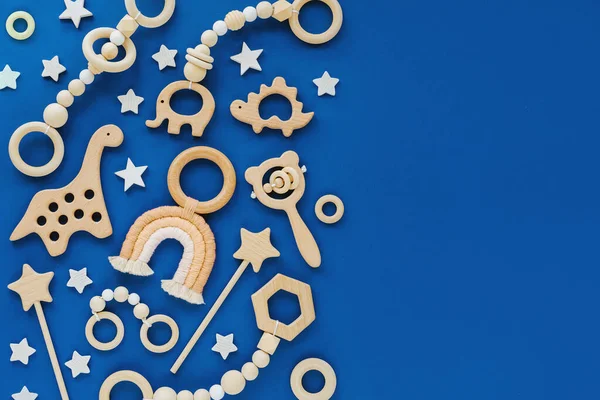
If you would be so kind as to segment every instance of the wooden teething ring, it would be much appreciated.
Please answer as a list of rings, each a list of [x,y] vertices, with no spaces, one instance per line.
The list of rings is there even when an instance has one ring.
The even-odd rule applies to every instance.
[[[110,351],[117,347],[122,341],[124,337],[124,326],[122,321],[118,316],[113,313],[105,311],[103,311],[91,316],[86,325],[85,331],[86,337],[91,346],[101,351]],[[117,331],[114,339],[108,342],[101,342],[96,339],[94,335],[93,329],[96,323],[104,319],[106,319],[114,323]]]
[[[337,384],[337,380],[335,372],[331,366],[326,362],[320,359],[314,358],[310,358],[299,363],[293,370],[290,381],[292,390],[297,399],[302,400],[329,400],[335,392]],[[325,384],[322,390],[317,393],[311,393],[306,390],[303,385],[302,380],[306,373],[314,370],[318,371],[324,376]]]
[[[173,319],[165,315],[159,314],[147,318],[146,323],[143,324],[140,330],[140,338],[143,345],[150,351],[156,353],[165,353],[172,349],[176,344],[179,338],[179,328]],[[171,330],[171,337],[168,342],[162,345],[156,345],[150,342],[148,338],[148,329],[154,324],[160,322],[167,324]]]
[[[344,205],[341,199],[334,195],[329,194],[321,197],[317,202],[315,206],[315,212],[319,220],[327,224],[332,224],[338,222],[342,217],[344,213]],[[330,216],[326,215],[323,211],[323,206],[328,203],[333,203],[336,208],[336,212]]]
[[[125,71],[132,66],[136,58],[136,49],[132,40],[126,37],[123,46],[126,52],[125,57],[119,61],[109,61],[100,54],[95,53],[93,47],[94,42],[100,39],[109,39],[112,32],[117,30],[113,28],[98,28],[89,32],[85,37],[82,43],[82,47],[85,58],[97,69],[104,72],[117,73]]]
[[[338,33],[341,28],[343,20],[343,12],[338,0],[320,0],[329,6],[333,15],[332,25],[325,32],[318,34],[312,34],[303,29],[299,21],[299,12],[303,6],[313,0],[294,0],[293,7],[294,11],[289,19],[291,29],[296,36],[303,41],[310,44],[323,44],[333,39]]]
[[[150,383],[141,375],[133,371],[123,370],[125,371],[119,371],[111,375],[105,380],[100,389],[99,396],[99,400],[110,400],[110,394],[112,390],[118,383],[125,382],[130,382],[135,384],[142,392],[143,399],[152,399],[154,394]]]
[[[64,156],[64,143],[59,133],[53,128],[41,122],[29,122],[19,127],[12,135],[9,142],[9,155],[12,163],[19,171],[26,175],[34,177],[40,177],[48,175],[58,168],[61,163]],[[21,157],[19,150],[19,146],[21,141],[24,137],[33,132],[42,132],[50,138],[54,146],[54,153],[50,161],[45,165],[36,167],[28,164]]]
[[[16,11],[9,16],[6,22],[6,28],[8,35],[17,40],[26,40],[34,33],[35,29],[35,21],[32,16],[32,15],[24,11]],[[27,26],[26,30],[19,32],[14,28],[14,24],[17,19],[22,19],[26,22]]]
[[[155,17],[148,17],[142,14],[139,10],[136,4],[136,0],[125,0],[125,6],[128,13],[133,19],[140,25],[147,28],[155,28],[159,27],[163,25],[170,19],[174,12],[176,0],[165,0],[165,4],[163,9],[159,15]]]
[[[180,184],[180,176],[183,169],[189,162],[198,159],[206,159],[212,161],[221,169],[224,179],[223,187],[217,196],[211,200],[197,203],[194,211],[199,214],[206,214],[214,212],[225,206],[231,198],[235,190],[236,184],[236,177],[234,168],[230,160],[221,152],[213,148],[204,146],[198,146],[186,150],[178,155],[170,166],[168,173],[168,185],[169,191],[174,200],[182,207],[186,207],[187,200],[194,200],[188,197],[183,191]]]

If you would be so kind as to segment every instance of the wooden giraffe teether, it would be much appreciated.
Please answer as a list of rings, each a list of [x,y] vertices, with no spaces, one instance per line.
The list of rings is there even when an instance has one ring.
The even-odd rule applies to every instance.
[[[10,241],[16,241],[32,233],[39,235],[51,256],[58,256],[65,252],[71,235],[78,231],[86,231],[100,239],[108,237],[112,234],[112,228],[103,195],[100,176],[100,162],[104,147],[117,147],[122,143],[124,136],[120,128],[114,125],[107,125],[97,130],[90,140],[80,171],[70,184],[60,189],[45,190],[37,193],[33,198],[24,216],[10,236]]]
[[[321,257],[319,248],[312,234],[302,219],[296,208],[297,203],[302,197],[305,191],[304,170],[300,167],[298,154],[293,151],[287,151],[280,157],[267,160],[257,167],[252,167],[246,170],[245,175],[246,181],[253,186],[254,195],[261,203],[270,208],[285,211],[289,218],[299,250],[306,262],[313,268],[319,267],[321,263]],[[263,185],[263,179],[266,173],[277,168],[270,176],[270,184]],[[273,191],[280,195],[289,194],[286,198],[279,198],[268,195]]]
[[[251,125],[255,133],[259,134],[266,127],[273,129],[281,129],[285,137],[290,137],[294,130],[302,128],[308,124],[314,116],[314,112],[306,113],[302,113],[303,104],[297,100],[297,88],[287,86],[284,78],[280,77],[276,77],[273,81],[272,86],[261,85],[260,93],[250,93],[248,96],[248,101],[236,100],[231,104],[230,109],[231,113],[237,120]],[[261,102],[267,97],[274,94],[278,94],[284,96],[290,101],[292,110],[291,116],[287,121],[283,121],[277,116],[271,116],[268,120],[264,120],[260,115],[259,108]]]

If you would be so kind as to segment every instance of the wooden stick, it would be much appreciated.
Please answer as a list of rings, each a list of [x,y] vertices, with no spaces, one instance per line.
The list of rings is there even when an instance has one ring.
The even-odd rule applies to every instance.
[[[69,400],[69,398],[58,360],[47,323],[45,317],[42,306],[40,302],[36,302],[34,305],[49,355],[54,372],[61,396],[61,400]]]

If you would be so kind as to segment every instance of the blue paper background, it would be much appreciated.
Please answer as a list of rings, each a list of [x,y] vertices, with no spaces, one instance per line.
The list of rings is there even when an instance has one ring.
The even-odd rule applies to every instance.
[[[302,359],[316,355],[332,363],[340,379],[335,399],[597,399],[600,395],[598,359],[600,355],[598,226],[600,222],[598,178],[600,60],[598,48],[600,6],[594,1],[418,1],[342,2],[346,19],[340,35],[327,45],[314,47],[297,40],[286,24],[261,20],[221,39],[213,52],[215,67],[204,82],[216,97],[217,111],[203,138],[194,140],[186,128],[179,137],[145,127],[144,120],[154,118],[154,101],[165,84],[181,79],[186,47],[196,46],[202,32],[231,10],[249,5],[243,0],[212,1],[178,0],[175,16],[165,27],[151,30],[140,28],[134,37],[139,59],[131,69],[119,75],[103,74],[69,110],[69,123],[62,129],[67,154],[58,171],[43,179],[27,178],[12,167],[5,149],[0,154],[3,188],[0,251],[4,259],[0,280],[1,287],[19,278],[23,262],[56,274],[51,289],[55,302],[44,306],[61,364],[75,351],[92,355],[91,373],[72,380],[69,369],[62,368],[72,399],[95,399],[102,381],[115,370],[132,369],[145,374],[155,389],[166,384],[178,390],[210,387],[229,369],[240,368],[250,357],[260,336],[249,297],[278,271],[309,283],[314,290],[317,321],[292,343],[282,343],[270,366],[237,398],[294,399],[288,384],[291,370]],[[218,260],[204,294],[211,305],[239,263],[230,256],[239,247],[239,227],[258,231],[269,225],[282,258],[268,261],[258,275],[248,270],[177,376],[168,369],[210,306],[191,306],[160,291],[160,279],[172,277],[182,248],[172,240],[160,247],[151,262],[157,274],[145,279],[113,272],[106,258],[117,253],[134,218],[150,208],[173,203],[166,186],[167,169],[176,154],[193,145],[212,145],[227,154],[237,168],[238,186],[232,201],[222,210],[206,217],[217,238]],[[70,21],[59,21],[63,1],[6,0],[0,3],[1,19],[22,8],[35,16],[38,29],[28,41],[18,42],[0,32],[0,63],[21,72],[17,90],[0,91],[3,149],[12,132],[24,122],[41,120],[44,107],[86,66],[80,42],[91,28],[116,25],[126,11],[122,0],[87,0],[86,5],[94,14],[75,29]],[[89,137],[100,125],[117,123],[127,135],[121,147],[104,152],[101,174],[114,235],[102,241],[82,232],[74,236],[65,255],[52,259],[35,234],[14,244],[7,239],[36,191],[67,185],[78,171]],[[242,171],[294,148],[308,167],[307,192],[298,207],[322,249],[323,266],[312,271],[298,254],[286,216],[252,200]],[[140,294],[153,313],[168,313],[180,324],[181,338],[175,349],[164,355],[151,354],[139,343],[139,324],[128,305],[108,305],[125,321],[126,339],[114,352],[100,353],[89,346],[83,334],[91,296],[123,284]],[[8,398],[25,384],[43,400],[59,397],[35,313],[24,314],[17,295],[0,289],[4,329],[0,329],[1,398]],[[229,103],[280,75],[297,88],[306,110],[315,110],[315,119],[290,139],[266,130],[260,137],[229,115]],[[198,161],[185,170],[182,187],[192,196],[206,200],[220,189],[218,169]],[[325,193],[335,193],[345,201],[346,214],[340,223],[327,227],[314,217],[314,202]],[[253,70],[240,78],[238,65],[228,59],[240,50],[243,40],[253,49],[264,48],[261,74]],[[128,156],[138,165],[148,165],[145,190],[136,186],[126,193],[114,172],[124,168]],[[50,143],[41,134],[28,136],[21,148],[27,161],[40,164],[51,157]],[[336,98],[318,97],[312,80],[327,70],[341,80]],[[233,333],[239,350],[224,361],[210,350],[216,333]],[[37,350],[27,366],[9,362],[10,345],[26,337]],[[323,30],[329,23],[325,5],[307,6],[301,20],[312,30]],[[178,49],[177,68],[160,72],[151,57],[162,44]],[[146,99],[137,115],[121,115],[117,97],[131,88]],[[70,269],[87,268],[94,283],[81,295],[66,286]],[[58,83],[41,78],[42,61],[57,55],[68,69]],[[289,318],[295,310],[294,301],[282,297],[273,307],[278,318]],[[122,383],[114,390],[112,399],[140,399],[136,387]],[[197,111],[198,101],[184,95],[174,101],[179,111]],[[145,0],[139,7],[150,16],[157,13],[163,2]],[[286,113],[285,102],[274,100],[265,105],[265,112]],[[310,374],[306,387],[318,390],[319,374]],[[154,327],[156,341],[166,338],[168,330]],[[108,327],[97,334],[105,340],[111,332]]]

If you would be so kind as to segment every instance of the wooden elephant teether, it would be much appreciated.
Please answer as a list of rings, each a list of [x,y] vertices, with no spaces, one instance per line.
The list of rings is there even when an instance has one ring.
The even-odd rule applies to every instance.
[[[156,109],[157,116],[155,120],[147,120],[145,125],[151,128],[157,128],[163,123],[165,119],[168,120],[168,133],[173,134],[179,134],[182,126],[188,123],[192,128],[192,135],[196,137],[201,137],[206,127],[212,118],[215,108],[215,102],[210,90],[199,84],[186,81],[176,81],[165,87],[157,98]],[[182,115],[177,113],[171,108],[170,103],[172,96],[177,92],[186,89],[193,90],[201,96],[203,101],[203,107],[199,112],[193,115]]]
[[[230,109],[231,113],[237,120],[251,125],[255,133],[259,134],[265,127],[282,130],[284,136],[290,137],[294,130],[302,128],[308,124],[314,116],[314,112],[306,113],[302,113],[303,104],[297,100],[297,88],[287,86],[284,78],[280,77],[276,77],[273,82],[272,86],[261,85],[260,93],[250,93],[248,96],[248,101],[236,100],[231,104]],[[259,108],[261,102],[267,97],[274,94],[278,94],[284,96],[290,101],[292,110],[291,118],[283,122],[278,116],[271,116],[268,120],[264,120],[260,115]]]
[[[16,241],[32,233],[38,233],[51,256],[58,256],[65,252],[71,235],[78,231],[86,231],[100,239],[108,237],[112,234],[112,227],[103,195],[100,174],[100,162],[104,147],[117,147],[122,143],[124,136],[122,130],[114,125],[106,125],[95,132],[89,142],[80,171],[70,184],[60,189],[46,190],[38,192],[33,198],[24,216],[10,236],[10,241]]]

